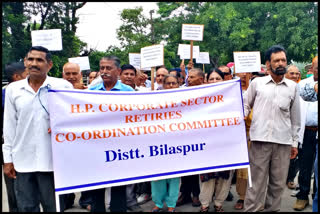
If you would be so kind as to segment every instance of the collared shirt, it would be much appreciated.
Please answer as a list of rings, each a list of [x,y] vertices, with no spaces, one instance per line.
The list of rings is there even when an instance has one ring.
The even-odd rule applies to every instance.
[[[318,126],[318,101],[313,102],[307,101],[306,102],[306,121],[305,125],[308,126]],[[304,91],[303,93],[307,92],[311,92],[315,90],[314,89],[309,87],[305,88],[306,85],[308,84],[308,85],[312,84],[313,86],[315,83],[313,75],[312,77],[310,77],[300,81],[299,84],[300,92],[302,92],[304,87]]]
[[[3,149],[4,163],[13,163],[16,171],[21,172],[53,171],[52,160],[51,136],[48,132],[49,125],[48,94],[48,89],[69,88],[73,88],[72,84],[65,80],[47,76],[44,82],[37,92],[32,89],[28,82],[29,77],[26,79],[14,82],[8,85],[6,91],[4,115],[4,129],[3,127],[4,140]]]
[[[130,86],[124,84],[119,81],[121,80],[117,80],[117,82],[114,86],[110,91],[134,91],[134,89]],[[97,90],[106,91],[106,89],[103,82],[102,83],[95,85],[89,88],[89,90]]]
[[[297,84],[290,80],[283,78],[281,82],[277,83],[276,84],[269,74],[268,76],[255,78],[249,86],[247,90],[246,97],[244,97],[244,106],[245,116],[248,116],[252,108],[253,113],[251,126],[250,129],[250,139],[253,141],[262,141],[290,145],[297,147],[299,139],[300,123],[300,105],[299,90]]]

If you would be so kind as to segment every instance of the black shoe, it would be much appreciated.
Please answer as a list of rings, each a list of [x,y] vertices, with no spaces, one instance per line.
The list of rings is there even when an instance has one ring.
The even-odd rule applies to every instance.
[[[192,202],[192,200],[190,196],[186,197],[187,196],[180,195],[180,196],[177,201],[176,205],[177,207],[188,203]]]
[[[230,190],[226,199],[226,201],[233,201],[233,195]]]

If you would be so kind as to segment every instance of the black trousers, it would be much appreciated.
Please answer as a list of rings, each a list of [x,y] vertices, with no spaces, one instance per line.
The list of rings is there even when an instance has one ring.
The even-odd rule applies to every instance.
[[[182,195],[187,198],[191,196],[191,192],[194,198],[195,197],[199,197],[200,192],[199,179],[199,175],[190,175],[192,176],[187,176],[181,177],[181,185],[180,189],[181,195]]]
[[[145,194],[143,193],[150,195],[151,195],[151,182],[140,182],[142,183],[137,183],[136,186],[136,192],[138,195]]]
[[[291,182],[293,182],[296,176],[298,171],[299,171],[299,160],[298,156],[295,158],[290,160],[289,171],[288,170],[288,175],[286,183]],[[299,149],[299,146],[298,147]]]
[[[299,171],[298,181],[300,190],[299,191],[296,195],[297,199],[304,200],[308,200],[308,196],[310,191],[311,179],[312,171],[314,163],[316,152],[316,148],[317,142],[316,137],[317,131],[309,130],[310,129],[305,129],[303,142],[302,149],[301,148],[298,152],[299,164],[300,173]]]
[[[111,195],[110,208],[110,212],[126,212],[127,208],[126,203],[126,185],[121,186],[111,187]],[[106,212],[105,205],[105,187],[101,189],[91,190],[92,202],[91,208],[91,212]]]
[[[7,177],[9,176],[4,175],[4,179],[6,186],[8,201],[9,208],[9,212],[18,212],[17,202],[14,190],[14,181],[15,179]]]

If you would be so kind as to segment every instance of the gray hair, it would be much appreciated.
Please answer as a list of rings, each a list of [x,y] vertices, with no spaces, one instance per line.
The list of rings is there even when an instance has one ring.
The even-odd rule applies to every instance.
[[[108,60],[109,62],[109,60],[114,62],[115,66],[118,68],[120,68],[120,59],[118,57],[114,56],[105,56],[107,57],[102,57],[100,61],[104,60]]]

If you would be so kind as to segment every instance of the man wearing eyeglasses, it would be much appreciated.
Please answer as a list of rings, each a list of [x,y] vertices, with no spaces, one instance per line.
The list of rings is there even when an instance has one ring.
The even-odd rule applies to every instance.
[[[65,88],[73,88],[71,83],[65,80],[47,76],[53,65],[50,52],[45,48],[41,46],[34,46],[28,52],[24,60],[24,64],[29,75],[24,79],[12,83],[7,87],[6,92],[4,114],[4,125],[3,129],[4,139],[3,149],[4,163],[4,174],[11,178],[15,179],[15,190],[18,208],[18,212],[40,212],[40,202],[44,212],[56,212],[53,170],[52,158],[51,137],[49,131],[48,90],[50,88],[54,89]]]
[[[230,68],[224,65],[222,65],[217,68],[220,69],[224,74],[224,80],[230,80],[232,79],[232,75],[231,70]]]

